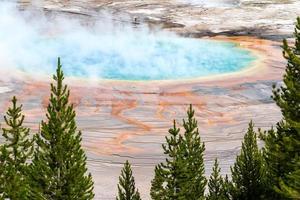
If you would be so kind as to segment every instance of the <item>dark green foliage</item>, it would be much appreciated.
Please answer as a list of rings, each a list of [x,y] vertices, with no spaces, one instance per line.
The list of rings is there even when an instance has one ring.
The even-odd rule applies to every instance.
[[[187,112],[188,118],[187,120],[183,120],[183,124],[185,131],[182,142],[180,145],[181,152],[183,159],[182,163],[183,167],[184,177],[180,181],[183,185],[183,195],[185,199],[194,200],[204,199],[204,193],[207,181],[204,175],[205,171],[204,162],[203,158],[205,149],[204,143],[201,142],[200,133],[199,135],[198,125],[196,120],[194,116],[195,113],[191,104]]]
[[[221,175],[220,174],[221,168],[220,170],[219,164],[217,159],[215,159],[214,165],[212,169],[212,173],[209,179],[208,184],[208,194],[206,198],[208,200],[225,200],[226,198],[226,191],[224,191],[224,181]]]
[[[283,56],[288,61],[285,73],[283,77],[284,86],[282,86],[278,89],[274,89],[273,94],[273,98],[277,104],[281,109],[285,121],[293,126],[293,123],[299,123],[300,115],[300,92],[299,94],[300,86],[300,16],[297,20],[294,36],[295,36],[295,47],[290,47],[285,39],[283,45]]]
[[[286,179],[284,180],[281,179],[279,183],[279,187],[277,188],[276,189],[277,192],[281,194],[286,198],[291,199],[300,199],[300,189],[299,191],[300,185],[300,162],[298,159],[298,163],[295,164],[296,168],[291,174],[287,175]]]
[[[150,196],[151,194],[152,199],[157,200],[173,200],[179,199],[180,194],[179,194],[181,187],[179,179],[181,171],[181,155],[180,151],[179,146],[182,141],[182,136],[179,135],[180,129],[176,127],[176,122],[174,121],[173,128],[169,129],[170,136],[165,138],[167,143],[162,145],[165,155],[167,155],[166,162],[158,164],[155,168],[155,176],[152,182]]]
[[[203,154],[205,149],[204,145],[201,141],[197,126],[197,122],[194,117],[194,111],[191,105],[187,112],[188,116],[188,121],[183,120],[183,125],[185,129],[185,133],[182,137],[179,133],[181,131],[176,126],[175,120],[173,128],[169,130],[170,136],[166,138],[167,144],[163,145],[164,153],[167,157],[166,162],[158,164],[155,169],[155,176],[152,182],[151,193],[150,193],[153,200],[171,200],[184,199],[195,200],[204,199],[204,192],[206,183],[206,179],[204,175],[204,167]]]
[[[282,121],[277,124],[277,130],[271,129],[262,137],[265,143],[263,150],[263,155],[266,167],[266,196],[270,199],[285,199],[284,195],[281,194],[276,191],[276,188],[278,188],[282,179],[284,178],[286,173],[288,173],[293,170],[290,168],[291,162],[291,157],[287,154],[293,153],[288,151],[288,146],[285,144],[288,138],[287,136],[291,130],[285,122]]]
[[[223,182],[223,186],[222,195],[224,198],[224,200],[232,200],[233,198],[231,194],[234,188],[233,188],[234,186],[233,185],[229,180],[227,175],[226,175]]]
[[[231,192],[233,199],[240,200],[256,200],[263,199],[264,189],[264,173],[263,162],[261,154],[258,148],[256,134],[253,129],[253,124],[254,123],[250,122],[248,130],[244,138],[240,155],[237,156],[236,161],[234,165],[231,169],[232,175],[232,179],[233,187]]]
[[[300,191],[299,184],[297,185],[293,180],[295,179],[292,176],[297,174],[299,160],[300,146],[300,70],[300,19],[298,17],[294,35],[295,37],[295,45],[291,48],[285,39],[283,43],[283,54],[287,61],[286,73],[283,78],[284,85],[279,88],[273,90],[273,98],[282,111],[283,120],[276,125],[276,130],[272,129],[266,133],[262,137],[265,143],[264,152],[264,157],[266,162],[267,172],[267,177],[269,189],[268,194],[273,199],[286,199],[286,196],[284,192],[280,192],[281,189],[290,187]]]
[[[64,76],[61,67],[60,61],[58,58],[58,65],[56,73],[53,77],[55,81],[55,85],[51,83],[51,91],[50,102],[47,108],[46,121],[42,121],[41,126],[41,133],[37,135],[36,139],[37,147],[35,151],[32,167],[32,180],[35,182],[34,187],[42,193],[47,200],[88,200],[93,199],[93,183],[91,175],[87,174],[86,159],[85,153],[81,147],[81,132],[77,131],[75,120],[75,112],[72,105],[69,104],[69,97],[70,93],[66,85],[63,84]]]
[[[121,176],[119,177],[118,192],[118,197],[115,199],[120,200],[141,200],[140,195],[138,191],[135,187],[135,182],[134,177],[133,177],[130,163],[127,160],[121,172]]]
[[[28,199],[32,199],[29,178],[29,171],[28,162],[32,155],[33,151],[33,141],[29,137],[29,132],[31,131],[23,126],[24,119],[24,115],[22,115],[22,105],[18,107],[16,97],[13,97],[12,102],[12,107],[9,108],[4,119],[6,124],[6,128],[3,128],[3,135],[5,142],[0,148],[0,197],[6,199],[17,200],[21,199],[24,200]]]

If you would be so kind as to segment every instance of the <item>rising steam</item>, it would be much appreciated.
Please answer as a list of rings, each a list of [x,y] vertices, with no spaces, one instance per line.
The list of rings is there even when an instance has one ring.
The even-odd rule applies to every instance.
[[[82,25],[79,21],[64,17],[47,17],[41,12],[19,11],[15,4],[1,2],[0,7],[0,70],[18,70],[34,76],[52,74],[56,66],[56,60],[59,55],[62,59],[64,70],[68,76],[103,79],[144,80],[178,79],[204,76],[235,71],[248,65],[253,58],[248,51],[242,50],[229,43],[214,42],[203,40],[181,38],[173,34],[164,31],[152,32],[146,27],[134,28],[130,25],[118,24],[114,22],[102,21],[101,17],[91,26]],[[111,16],[103,14],[106,19]]]

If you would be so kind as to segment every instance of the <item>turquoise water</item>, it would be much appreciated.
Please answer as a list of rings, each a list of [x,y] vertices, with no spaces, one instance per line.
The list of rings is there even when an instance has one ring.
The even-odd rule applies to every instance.
[[[174,37],[163,37],[159,38],[155,37],[145,36],[134,38],[122,38],[115,39],[110,36],[103,36],[98,39],[99,43],[91,44],[87,41],[87,44],[79,43],[75,39],[57,38],[38,41],[35,44],[36,51],[41,54],[43,51],[54,52],[62,57],[63,68],[67,76],[86,78],[92,77],[102,79],[135,80],[164,80],[193,78],[226,73],[238,71],[248,66],[254,60],[254,56],[248,51],[237,47],[235,44],[222,42]],[[48,62],[47,66],[51,66],[50,71],[55,71],[55,56],[51,56],[47,55]],[[24,71],[40,70],[33,68],[27,68],[20,63],[19,67]],[[98,41],[93,39],[92,41]]]
[[[84,78],[108,79],[127,80],[164,80],[194,78],[233,72],[240,70],[248,66],[255,58],[249,51],[239,48],[233,43],[194,39],[175,37],[160,37],[148,35],[138,36],[118,36],[104,35],[94,38],[79,39],[79,36],[73,37],[71,35],[52,38],[37,37],[37,39],[31,43],[23,45],[24,53],[31,55],[15,61],[17,68],[25,72],[32,73],[37,73],[50,74],[55,71],[57,56],[61,56],[65,75],[70,76]],[[29,61],[26,59],[33,55],[41,55],[38,59]]]
[[[248,66],[255,58],[249,51],[238,48],[236,44],[203,40],[178,38],[157,38],[153,40],[149,40],[149,38],[140,38],[127,44],[114,42],[106,48],[99,47],[87,52],[83,55],[78,52],[79,46],[65,42],[60,42],[58,49],[65,49],[58,54],[63,57],[64,68],[67,75],[79,77],[90,77],[92,72],[94,76],[105,79],[138,80],[163,80],[189,78],[201,77],[238,71]],[[119,45],[122,50],[118,49]],[[49,41],[50,43],[56,41]]]

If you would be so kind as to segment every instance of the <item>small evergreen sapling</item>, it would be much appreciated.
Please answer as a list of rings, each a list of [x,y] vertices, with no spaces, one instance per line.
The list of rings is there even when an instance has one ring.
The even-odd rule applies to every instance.
[[[2,129],[5,142],[0,148],[0,197],[6,199],[17,200],[21,199],[24,200],[28,200],[32,199],[32,192],[30,186],[28,162],[32,155],[33,151],[33,140],[29,138],[30,131],[29,128],[24,127],[23,124],[25,118],[22,114],[22,105],[18,106],[16,97],[12,97],[12,106],[8,110],[4,118],[6,125],[6,127]]]
[[[234,185],[233,187],[233,185],[231,181],[229,180],[228,175],[226,175],[223,182],[223,186],[222,197],[224,197],[224,200],[232,200],[233,198],[231,193],[232,193]]]
[[[212,172],[209,179],[208,184],[208,194],[206,198],[206,200],[222,200],[226,199],[224,195],[224,181],[221,175],[220,174],[221,170],[217,159],[215,159],[213,169],[212,167]]]
[[[183,120],[183,124],[185,131],[184,135],[179,135],[180,129],[176,127],[175,120],[173,127],[169,131],[170,136],[165,138],[167,143],[163,145],[164,154],[167,155],[166,161],[157,165],[155,168],[155,176],[152,181],[151,194],[152,199],[157,200],[175,200],[184,199],[195,200],[204,199],[204,193],[207,180],[204,175],[204,167],[203,154],[205,149],[204,145],[201,141],[200,135],[197,126],[197,122],[194,116],[194,111],[191,104],[187,112],[188,118],[187,120]]]
[[[198,128],[198,123],[195,117],[195,112],[192,107],[192,105],[190,105],[186,115],[188,116],[187,120],[183,120],[183,126],[185,130],[183,137],[182,143],[180,145],[181,152],[182,156],[183,176],[180,181],[183,186],[182,193],[185,199],[194,200],[204,199],[204,194],[207,181],[205,175],[204,157],[205,145],[201,141],[200,134]]]
[[[117,200],[141,200],[139,192],[135,187],[135,183],[134,176],[133,178],[130,162],[129,164],[128,159],[125,163],[123,168],[121,172],[121,176],[119,178],[118,191],[118,195],[116,199]]]
[[[182,137],[179,133],[180,129],[176,127],[176,123],[174,119],[173,127],[169,131],[170,136],[166,137],[166,144],[162,145],[164,153],[167,157],[165,163],[158,164],[155,168],[155,176],[151,183],[151,188],[150,195],[153,200],[174,200],[179,199],[181,186],[179,181],[180,177],[181,169],[181,155],[180,151],[179,146],[182,141]]]
[[[232,196],[234,200],[255,200],[264,199],[263,194],[264,196],[264,172],[262,156],[257,144],[257,138],[256,134],[253,129],[254,126],[251,120],[247,133],[244,137],[240,154],[237,156],[236,161],[231,169],[232,175],[232,181],[233,185],[232,190]]]

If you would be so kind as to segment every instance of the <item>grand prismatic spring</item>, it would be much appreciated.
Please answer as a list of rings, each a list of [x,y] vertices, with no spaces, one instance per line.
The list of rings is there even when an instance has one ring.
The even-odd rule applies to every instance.
[[[76,109],[78,126],[83,132],[82,144],[88,155],[88,167],[94,178],[96,199],[115,199],[119,173],[125,160],[129,160],[132,164],[137,186],[140,190],[143,199],[150,199],[149,190],[155,164],[164,160],[161,146],[174,118],[181,126],[188,104],[194,104],[202,138],[205,143],[206,176],[210,174],[212,163],[215,157],[219,157],[223,175],[229,173],[229,166],[234,162],[235,156],[240,151],[241,141],[249,121],[253,118],[257,127],[268,128],[281,118],[280,112],[270,97],[273,84],[280,83],[284,69],[284,61],[281,55],[281,38],[290,37],[295,15],[300,13],[299,1],[274,1],[234,0],[193,1],[183,0],[174,1],[152,0],[143,2],[139,1],[53,1],[49,0],[41,1],[22,0],[14,3],[0,2],[0,117],[2,118],[12,95],[16,95],[22,103],[26,117],[25,124],[37,132],[40,121],[45,118],[44,114],[48,101],[51,77],[55,70],[57,57],[61,57],[67,82],[71,90],[71,100]]]

